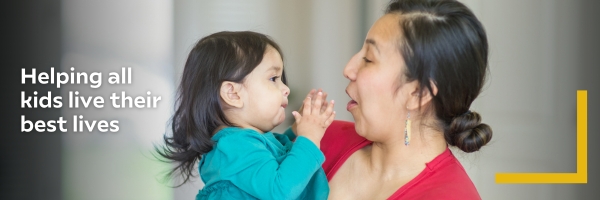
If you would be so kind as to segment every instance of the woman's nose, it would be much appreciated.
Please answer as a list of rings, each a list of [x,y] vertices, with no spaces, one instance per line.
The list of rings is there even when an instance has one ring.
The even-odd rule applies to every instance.
[[[360,58],[359,60],[358,58],[360,57],[358,53],[351,58],[345,67],[343,71],[343,73],[344,77],[345,77],[351,81],[354,81],[356,78],[356,73]]]

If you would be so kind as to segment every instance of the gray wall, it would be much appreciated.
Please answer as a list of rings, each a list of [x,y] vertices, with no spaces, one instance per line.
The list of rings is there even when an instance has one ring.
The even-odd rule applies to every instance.
[[[70,132],[62,134],[62,195],[64,199],[124,199],[168,199],[172,197],[172,189],[168,187],[168,182],[160,182],[169,165],[158,161],[153,154],[153,144],[160,144],[162,136],[167,132],[167,121],[171,114],[174,91],[173,68],[173,1],[117,0],[91,1],[63,0],[61,5],[62,9],[62,29],[63,47],[61,55],[61,71],[68,71],[73,66],[76,71],[103,72],[101,88],[91,88],[87,85],[66,85],[61,92],[66,99],[69,91],[79,91],[81,96],[103,96],[105,100],[105,108],[63,108],[60,113],[72,122],[73,115],[82,115],[89,120],[119,120],[119,131],[115,133],[94,131],[90,132]],[[157,108],[112,108],[109,96],[113,93],[121,96],[121,91],[132,97],[140,96],[145,97],[147,91],[162,98]],[[121,67],[130,67],[132,71],[132,84],[109,85],[107,80],[109,72],[121,72]]]

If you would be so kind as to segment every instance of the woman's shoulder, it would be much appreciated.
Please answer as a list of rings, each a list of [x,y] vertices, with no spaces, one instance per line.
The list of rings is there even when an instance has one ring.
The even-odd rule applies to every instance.
[[[349,142],[356,141],[361,141],[365,139],[356,132],[354,123],[353,122],[338,120],[334,120],[331,125],[327,128],[324,136],[321,141],[321,144],[339,143],[341,141],[345,141]]]
[[[339,167],[352,153],[370,143],[370,142],[356,132],[355,127],[353,122],[335,120],[327,129],[324,136],[321,141],[321,149],[326,158],[326,159],[322,166],[328,178],[332,177]]]
[[[419,180],[406,191],[399,191],[390,199],[411,199],[411,198],[426,199],[481,199],[474,184],[461,164],[448,148],[446,151],[427,164],[426,165],[425,173],[422,174],[423,177],[418,177]]]
[[[356,144],[366,140],[366,139],[361,136],[356,132],[355,127],[353,122],[335,120],[327,129],[321,141],[321,148],[323,152],[327,151],[332,150],[338,153],[340,150],[347,149]]]

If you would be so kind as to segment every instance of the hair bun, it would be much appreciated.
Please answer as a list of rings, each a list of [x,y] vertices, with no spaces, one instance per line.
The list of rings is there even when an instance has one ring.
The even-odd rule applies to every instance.
[[[483,146],[487,144],[491,140],[492,136],[492,130],[490,126],[484,123],[481,123],[481,116],[476,112],[469,111],[464,114],[455,117],[450,124],[449,128],[446,134],[445,133],[446,141],[451,145],[456,146],[463,151],[468,153],[472,152],[477,151]]]

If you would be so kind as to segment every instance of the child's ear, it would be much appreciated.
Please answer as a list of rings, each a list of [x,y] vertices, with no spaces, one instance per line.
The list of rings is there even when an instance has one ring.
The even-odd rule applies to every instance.
[[[430,84],[432,89],[431,93],[428,88],[423,88],[422,92],[420,87],[425,87],[419,85],[417,80],[410,83],[413,86],[408,99],[407,108],[410,110],[415,110],[419,108],[419,107],[423,107],[428,103],[432,101],[433,97],[433,95],[437,95],[437,87],[434,82],[434,81],[430,80]]]
[[[224,81],[221,85],[220,92],[220,96],[224,103],[232,107],[238,108],[242,108],[244,103],[240,95],[240,91],[242,86],[242,84],[237,83],[229,81]]]

